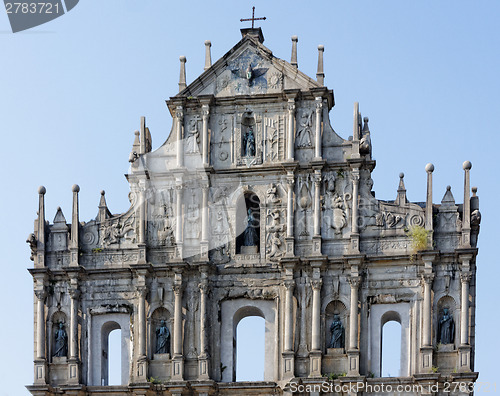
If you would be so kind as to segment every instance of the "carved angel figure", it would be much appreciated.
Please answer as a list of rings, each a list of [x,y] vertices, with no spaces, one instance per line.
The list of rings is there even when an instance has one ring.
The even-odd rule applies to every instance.
[[[345,211],[343,207],[343,202],[340,196],[335,196],[332,203],[333,211],[333,223],[331,226],[336,232],[340,232],[347,224],[347,220]]]
[[[199,153],[199,138],[198,123],[196,119],[192,119],[189,123],[188,133],[189,133],[186,139],[186,153]]]
[[[251,64],[249,64],[247,68],[244,70],[241,68],[231,70],[233,74],[234,74],[239,77],[242,78],[246,79],[248,83],[248,87],[252,85],[254,79],[263,75],[268,71],[268,68],[252,68]]]

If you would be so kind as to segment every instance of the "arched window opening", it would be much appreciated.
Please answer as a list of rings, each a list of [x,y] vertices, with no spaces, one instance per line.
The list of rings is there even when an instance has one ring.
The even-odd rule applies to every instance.
[[[237,330],[235,335],[236,339],[236,381],[264,381],[265,331],[265,319],[259,316],[247,316],[238,323]]]
[[[108,385],[122,385],[121,376],[121,362],[122,364],[121,347],[122,335],[121,329],[116,329],[111,331],[108,338]]]
[[[381,377],[399,377],[401,374],[401,352],[402,326],[397,320],[389,320],[382,326],[381,353]]]
[[[259,253],[260,243],[260,201],[257,195],[252,193],[246,193],[239,201],[237,205],[237,221],[236,228],[237,232],[236,245],[236,254],[255,254]]]

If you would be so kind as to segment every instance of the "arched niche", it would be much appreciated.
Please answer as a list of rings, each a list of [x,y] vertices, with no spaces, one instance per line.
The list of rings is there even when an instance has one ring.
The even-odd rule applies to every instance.
[[[455,349],[456,344],[459,337],[460,325],[459,327],[460,313],[459,308],[456,303],[453,297],[448,295],[440,298],[437,303],[435,311],[433,316],[434,330],[434,335],[435,345],[441,344],[444,345],[449,345],[448,349],[449,348]],[[440,336],[440,329],[441,331],[440,321],[443,315],[446,309],[453,319],[453,339],[451,343],[443,343]]]
[[[410,370],[410,315],[411,309],[409,303],[396,303],[392,304],[371,304],[369,323],[369,351],[370,355],[369,360],[370,362],[368,371],[371,371],[377,378],[382,375],[381,365],[382,361],[382,331],[385,324],[390,321],[395,321],[401,324],[401,346],[400,369],[400,376],[405,377],[409,376]]]
[[[330,347],[332,336],[331,327],[334,320],[335,315],[338,315],[344,329],[344,346],[342,347],[345,351],[345,340],[349,333],[349,318],[347,309],[343,302],[339,300],[331,300],[326,306],[324,312],[325,312],[324,319],[324,329],[325,349],[332,348]]]
[[[69,349],[69,323],[67,319],[67,315],[62,311],[58,310],[52,314],[51,319],[49,323],[49,332],[50,336],[49,340],[49,348],[51,361],[54,362],[54,358],[59,359],[68,357]],[[59,328],[59,323],[62,323],[62,328],[66,333],[66,342],[65,349],[62,353],[58,353],[61,345],[57,343],[56,338]],[[60,356],[55,356],[58,354]]]
[[[257,194],[247,190],[237,201],[236,206],[236,254],[258,254],[260,250],[261,235],[262,235],[260,223],[261,216],[260,209],[260,200]],[[251,243],[253,241],[253,246]]]
[[[235,357],[236,339],[236,329],[239,322],[244,318],[250,316],[259,316],[265,319],[265,337],[264,378],[265,381],[276,381],[276,376],[275,369],[276,351],[278,340],[275,323],[276,319],[276,309],[274,301],[268,300],[252,300],[240,298],[241,299],[227,300],[222,302],[221,307],[221,363],[225,368],[222,373],[222,382],[234,382],[236,378],[236,361]]]
[[[256,156],[257,146],[257,134],[256,123],[254,115],[252,112],[245,112],[242,117],[241,124],[241,157],[247,157],[251,158]]]
[[[173,327],[173,317],[169,311],[164,307],[160,307],[154,310],[148,321],[149,329],[149,356],[153,357],[153,359],[157,357],[160,358],[165,358],[169,359],[171,355],[172,347],[172,343],[173,335],[172,337]],[[164,320],[170,334],[170,339],[168,347],[168,352],[159,354],[156,352],[158,351],[157,338],[158,338],[157,333],[162,323]],[[164,356],[157,356],[162,355]]]

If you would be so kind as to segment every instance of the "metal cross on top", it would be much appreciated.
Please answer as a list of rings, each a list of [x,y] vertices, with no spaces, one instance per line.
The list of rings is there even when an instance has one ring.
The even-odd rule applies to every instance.
[[[254,21],[257,20],[266,20],[266,17],[260,17],[256,18],[254,17],[255,13],[255,7],[256,6],[252,7],[252,18],[244,19],[240,19],[240,22],[248,21],[252,21],[252,30],[254,27]]]

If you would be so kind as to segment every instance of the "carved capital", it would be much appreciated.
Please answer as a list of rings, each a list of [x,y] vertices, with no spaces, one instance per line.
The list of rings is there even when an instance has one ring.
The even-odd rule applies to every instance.
[[[323,106],[322,98],[320,97],[316,97],[315,100],[316,111],[319,112],[320,112]]]
[[[293,188],[295,184],[295,178],[292,176],[287,176],[286,181],[287,184],[289,188]]]
[[[69,288],[68,291],[69,296],[70,294],[71,299],[76,300],[78,299],[81,293],[77,288]]]
[[[359,183],[360,177],[359,171],[353,171],[351,174],[351,178],[353,182],[353,183],[357,184]]]
[[[205,105],[207,104],[203,105],[202,106],[202,115],[204,119],[207,118],[208,118],[209,114],[209,105]]]
[[[322,178],[321,172],[315,172],[313,178],[315,185],[319,187],[321,182]]]
[[[174,292],[175,295],[180,295],[180,294],[182,291],[182,284],[178,283],[174,283],[172,286],[172,288]]]
[[[322,285],[322,280],[320,279],[311,279],[311,286],[313,289],[314,290],[320,290]]]
[[[461,272],[460,274],[460,278],[462,283],[469,283],[471,279],[471,273],[469,272]]]
[[[361,277],[357,276],[353,276],[347,279],[350,284],[351,288],[358,288],[361,282]]]
[[[184,111],[182,106],[177,106],[176,109],[175,115],[178,120],[182,120],[184,116]]]
[[[295,103],[292,99],[291,102],[289,99],[288,104],[288,110],[291,114],[292,113],[295,111],[296,107]]]
[[[206,295],[208,294],[210,289],[209,288],[208,281],[204,280],[198,284],[198,288],[199,287],[201,293]]]
[[[45,289],[40,289],[42,290],[36,290],[34,291],[37,298],[39,300],[43,301],[45,298],[47,293],[46,293]]]
[[[286,280],[282,282],[282,285],[285,287],[286,291],[292,291],[292,293],[295,286],[295,281],[293,280]]]
[[[422,285],[426,284],[431,285],[434,279],[434,274],[425,274],[423,275],[422,276]]]
[[[144,298],[146,297],[148,291],[146,286],[137,286],[137,297]]]

